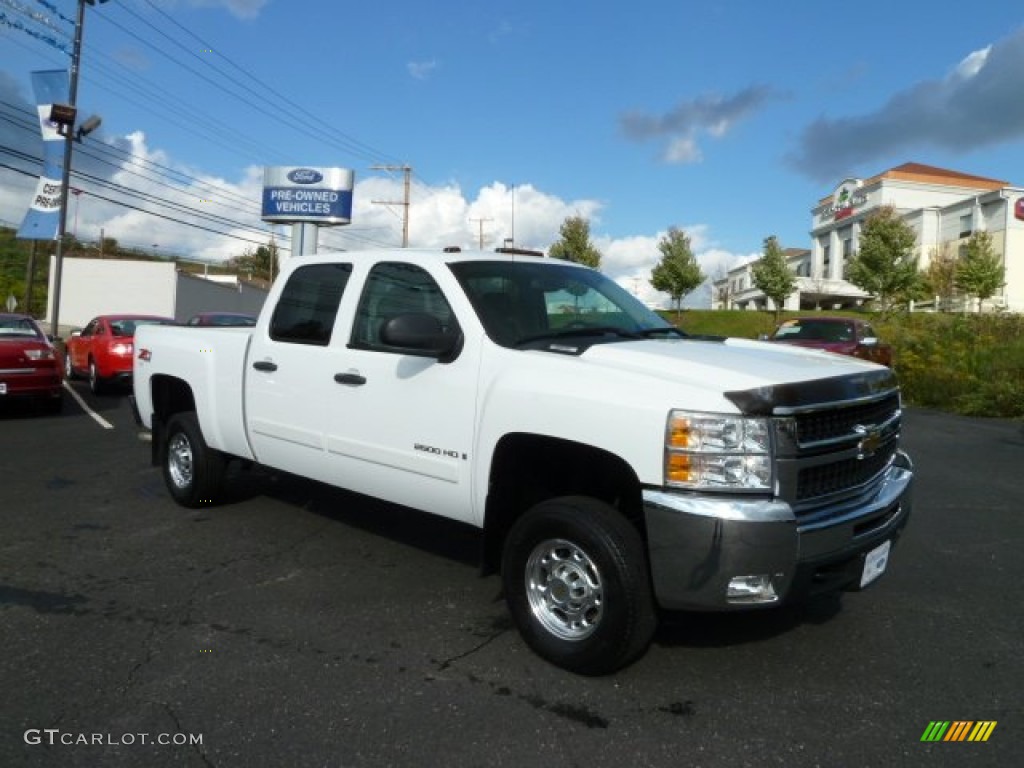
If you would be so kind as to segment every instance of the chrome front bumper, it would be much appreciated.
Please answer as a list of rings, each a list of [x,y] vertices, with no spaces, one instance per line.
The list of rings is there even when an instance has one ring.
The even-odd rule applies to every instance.
[[[788,503],[776,500],[753,500],[740,497],[715,498],[647,488],[643,494],[652,582],[659,605],[668,610],[734,610],[794,600],[815,593],[857,588],[866,554],[886,541],[895,541],[908,521],[912,504],[912,467],[909,458],[900,451],[871,497],[851,504],[816,510],[812,517],[798,519]],[[759,601],[726,596],[733,578],[763,576],[769,578],[776,597]]]

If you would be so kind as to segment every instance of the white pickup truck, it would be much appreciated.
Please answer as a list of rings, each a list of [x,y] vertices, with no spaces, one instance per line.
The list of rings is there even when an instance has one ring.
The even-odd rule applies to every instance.
[[[882,574],[911,510],[912,464],[900,449],[901,399],[892,370],[854,358],[749,340],[687,337],[600,272],[553,258],[453,251],[385,250],[292,258],[278,277],[255,328],[230,329],[142,326],[135,339],[133,408],[141,425],[152,431],[152,456],[176,502],[190,508],[220,501],[227,461],[251,462],[471,524],[482,530],[483,570],[500,573],[510,611],[526,643],[549,662],[582,674],[608,674],[640,656],[650,643],[661,610],[724,610],[776,605],[818,592],[862,588]]]

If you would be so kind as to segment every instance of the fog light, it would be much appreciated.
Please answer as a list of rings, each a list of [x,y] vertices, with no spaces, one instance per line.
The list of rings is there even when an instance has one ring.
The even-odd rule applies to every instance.
[[[766,574],[759,575],[739,576],[731,579],[727,588],[727,601],[731,603],[769,603],[778,601],[778,596],[773,586],[771,576]]]

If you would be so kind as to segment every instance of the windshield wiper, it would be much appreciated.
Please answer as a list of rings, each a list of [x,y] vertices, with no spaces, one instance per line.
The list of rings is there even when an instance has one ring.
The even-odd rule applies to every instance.
[[[576,338],[591,336],[610,335],[625,339],[637,340],[645,337],[640,334],[632,332],[613,326],[591,326],[578,328],[567,328],[540,334],[530,335],[517,340],[514,345],[519,346],[537,341]]]
[[[674,326],[668,326],[666,327],[649,328],[641,331],[639,333],[642,337],[649,338],[657,335],[666,334],[673,334],[687,339],[690,335]]]

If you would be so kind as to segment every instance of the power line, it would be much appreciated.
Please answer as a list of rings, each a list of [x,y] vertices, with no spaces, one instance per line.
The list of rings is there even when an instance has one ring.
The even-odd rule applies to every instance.
[[[386,205],[399,205],[403,207],[402,248],[408,247],[409,235],[410,180],[412,169],[409,165],[375,165],[370,167],[373,170],[384,170],[389,172],[398,171],[402,171],[404,176],[403,190],[404,190],[403,200],[399,202],[374,200],[372,203]]]

